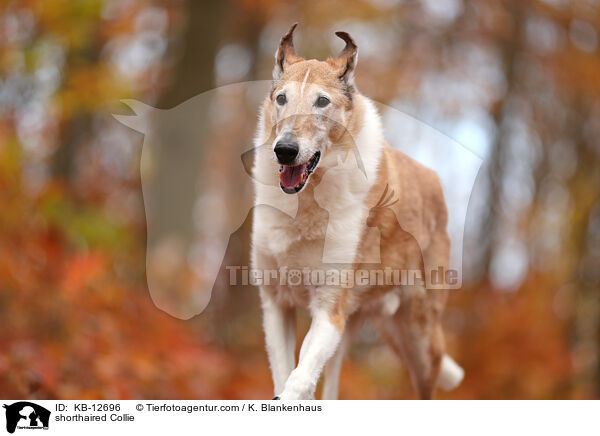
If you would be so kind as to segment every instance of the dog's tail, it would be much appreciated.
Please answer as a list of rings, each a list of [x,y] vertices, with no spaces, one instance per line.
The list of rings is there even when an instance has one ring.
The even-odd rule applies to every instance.
[[[451,357],[446,354],[442,359],[440,374],[438,382],[439,387],[444,390],[447,391],[451,390],[457,387],[461,382],[464,377],[464,371]]]

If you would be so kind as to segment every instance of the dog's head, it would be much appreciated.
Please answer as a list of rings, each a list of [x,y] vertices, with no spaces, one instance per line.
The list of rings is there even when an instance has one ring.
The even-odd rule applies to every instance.
[[[349,125],[353,119],[355,89],[354,80],[354,72],[357,60],[357,46],[349,35],[343,31],[335,34],[347,43],[337,58],[330,58],[325,61],[307,60],[297,55],[294,48],[293,39],[294,24],[282,38],[275,56],[275,66],[273,72],[273,86],[264,108],[264,122],[273,132],[272,139],[273,155],[280,167],[280,186],[284,192],[291,194],[301,191],[328,151],[337,145],[343,144],[347,145],[353,141],[349,137]]]

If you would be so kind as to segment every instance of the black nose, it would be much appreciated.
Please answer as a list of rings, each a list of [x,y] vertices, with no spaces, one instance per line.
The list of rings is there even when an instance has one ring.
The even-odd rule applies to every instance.
[[[291,165],[294,161],[299,151],[299,145],[295,142],[286,142],[278,141],[274,149],[276,155],[279,163],[283,165]]]

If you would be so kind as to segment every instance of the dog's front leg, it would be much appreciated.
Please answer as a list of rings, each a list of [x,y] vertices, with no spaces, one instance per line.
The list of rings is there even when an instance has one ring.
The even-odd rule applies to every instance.
[[[325,308],[318,308],[313,311],[313,317],[310,328],[303,342],[299,364],[292,372],[286,382],[283,390],[279,395],[280,399],[312,399],[320,376],[324,366],[335,352],[339,345],[344,331],[345,323],[345,318]]]
[[[338,399],[339,381],[342,364],[349,342],[349,327],[346,327],[345,331],[338,347],[334,354],[327,363],[324,368],[324,377],[322,393],[322,400],[334,400]]]
[[[274,390],[275,394],[281,392],[287,379],[294,368],[295,364],[295,345],[296,313],[294,309],[283,306],[276,301],[270,287],[261,287],[260,291],[263,313],[263,325],[265,333],[265,341],[274,384]]]

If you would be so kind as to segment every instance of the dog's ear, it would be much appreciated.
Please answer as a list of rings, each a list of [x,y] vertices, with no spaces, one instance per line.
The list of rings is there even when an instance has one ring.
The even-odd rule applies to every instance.
[[[349,86],[354,87],[354,73],[358,57],[358,48],[354,41],[348,33],[339,31],[334,33],[346,43],[344,48],[340,53],[337,58],[331,58],[327,60],[333,67],[337,69],[338,76],[343,82]]]
[[[303,60],[303,58],[296,55],[293,40],[293,33],[298,24],[299,23],[294,23],[288,31],[282,38],[275,55],[275,65],[273,71],[273,79],[278,80],[283,73],[285,68],[290,65]]]

